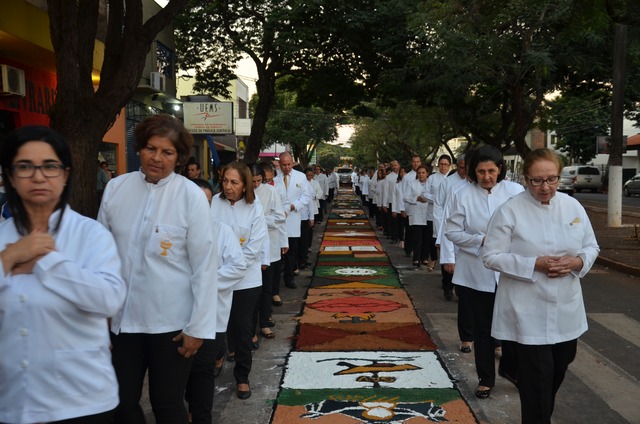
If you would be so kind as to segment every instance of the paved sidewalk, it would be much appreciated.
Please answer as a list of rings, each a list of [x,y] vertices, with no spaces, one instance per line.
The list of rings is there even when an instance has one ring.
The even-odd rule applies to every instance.
[[[614,270],[636,276],[640,276],[640,213],[630,211],[628,208],[623,208],[622,228],[611,228],[607,226],[607,209],[588,205],[585,208],[589,216],[601,249],[597,262],[602,265]]]

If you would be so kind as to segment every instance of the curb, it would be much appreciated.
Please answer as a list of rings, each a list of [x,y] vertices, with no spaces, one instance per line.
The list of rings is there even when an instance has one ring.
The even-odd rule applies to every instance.
[[[640,267],[636,267],[605,257],[600,256],[596,259],[596,263],[614,270],[625,273],[635,276],[640,276]]]

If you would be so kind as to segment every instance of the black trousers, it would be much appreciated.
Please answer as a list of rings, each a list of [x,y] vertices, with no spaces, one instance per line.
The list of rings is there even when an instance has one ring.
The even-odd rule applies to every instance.
[[[405,238],[404,236],[405,245],[404,250],[406,255],[411,255],[411,254],[413,250],[413,238],[411,232],[411,230],[409,224],[409,218],[407,215],[406,217],[402,218],[404,229]]]
[[[445,293],[450,292],[454,289],[454,285],[452,281],[453,275],[453,274],[446,271],[444,265],[441,264],[440,269],[441,267],[442,281],[442,287]]]
[[[302,220],[301,222],[300,229],[301,235],[298,242],[298,256],[296,265],[296,269],[302,267],[307,261],[311,235],[311,229],[309,226],[309,220]]]
[[[266,328],[268,325],[269,318],[272,314],[273,280],[273,267],[269,266],[264,270],[262,270],[262,289],[257,306],[257,317],[258,329]]]
[[[317,222],[322,222],[324,217],[324,212],[326,209],[326,200],[324,199],[319,199],[319,208],[317,216]]]
[[[143,412],[139,402],[142,394],[144,377],[148,370],[149,395],[156,422],[160,424],[176,424],[188,422],[187,412],[184,406],[184,394],[189,376],[193,358],[185,359],[177,350],[183,343],[171,341],[180,331],[158,334],[130,333],[111,334],[112,350],[112,359],[118,380],[120,403],[116,409],[116,423],[121,424],[144,424],[145,420]]]
[[[272,276],[271,284],[272,284],[271,288],[272,296],[280,295],[280,282],[283,264],[283,260],[281,259],[271,263],[270,267]],[[265,283],[263,280],[263,284]]]
[[[261,286],[257,287],[234,291],[233,296],[227,333],[228,346],[230,351],[235,352],[235,359],[234,376],[237,384],[242,384],[249,383],[249,376],[252,366],[251,343],[255,329],[254,312],[262,290]]]
[[[295,237],[289,237],[288,240],[289,246],[289,250],[285,255],[283,259],[283,266],[284,270],[283,277],[285,285],[290,284],[294,282],[294,271],[297,267],[299,238]]]
[[[185,399],[188,404],[188,409],[192,416],[192,424],[211,424],[215,384],[214,369],[216,360],[220,351],[223,350],[224,333],[216,333],[216,339],[205,339],[194,358],[185,392]]]
[[[491,335],[491,331],[493,311],[495,296],[495,292],[484,292],[462,286],[458,286],[459,291],[463,291],[463,296],[466,297],[472,318],[472,325],[476,371],[479,379],[479,385],[492,388],[495,384],[495,342]]]
[[[454,288],[458,301],[457,326],[459,335],[461,342],[473,342],[473,322],[468,300],[465,295],[465,291],[463,286],[454,285]]]
[[[395,226],[397,235],[397,240],[402,241],[406,240],[405,239],[405,233],[404,220],[401,215],[401,213],[397,213],[395,218],[393,218],[395,222]]]
[[[427,225],[414,225],[410,227],[410,230],[413,235],[413,240],[411,246],[413,253],[413,262],[417,261],[421,262],[430,259],[434,261],[437,260],[437,251],[435,245],[435,241],[433,238],[433,221],[427,221]]]
[[[115,424],[115,410],[105,412],[88,416],[78,417],[59,421],[51,422],[47,424]]]
[[[521,415],[523,424],[550,424],[555,402],[555,396],[564,379],[568,366],[575,359],[577,348],[577,339],[552,345],[531,345],[515,344],[518,358],[518,387],[521,403]]]

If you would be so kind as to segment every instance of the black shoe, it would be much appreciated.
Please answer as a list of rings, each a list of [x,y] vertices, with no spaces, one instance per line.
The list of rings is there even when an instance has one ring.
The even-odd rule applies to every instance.
[[[281,300],[272,300],[272,304],[275,306],[281,306],[283,305],[283,301]]]
[[[446,301],[451,301],[453,297],[453,290],[449,289],[444,291],[444,297]]]
[[[297,285],[293,282],[289,283],[285,283],[285,286],[288,288],[294,289],[297,288]]]
[[[237,390],[237,397],[242,400],[245,400],[251,397],[252,392],[249,390],[245,391]]]
[[[267,325],[265,326],[270,327],[274,327],[276,326],[276,322],[271,318],[269,318],[268,322],[267,320]]]
[[[252,350],[258,350],[260,346],[260,343],[258,338],[256,341],[252,341],[251,344]]]
[[[221,366],[219,367],[214,367],[214,371],[213,373],[214,377],[218,377],[221,373],[223,367]]]

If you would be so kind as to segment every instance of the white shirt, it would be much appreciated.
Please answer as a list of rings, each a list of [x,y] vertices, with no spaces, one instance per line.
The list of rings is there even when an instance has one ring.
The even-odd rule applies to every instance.
[[[319,183],[323,193],[323,197],[319,198],[322,200],[326,199],[327,195],[328,197],[329,189],[328,179],[327,177],[324,173],[320,172],[319,174],[314,174],[314,180],[315,180]]]
[[[404,178],[401,181],[396,183],[394,187],[394,195],[392,201],[392,212],[399,213],[405,211],[405,204],[403,198],[403,194],[402,190]]]
[[[367,176],[369,175],[363,175],[361,178],[361,189],[362,195],[367,196],[368,198],[369,192],[369,184],[370,178]]]
[[[428,188],[427,181],[421,182],[416,179],[411,181],[408,187],[408,192],[405,194],[404,199],[406,205],[411,205],[411,213],[409,216],[409,225],[426,225],[430,219],[428,206],[430,202],[420,202],[416,199],[420,196],[427,197]]]
[[[440,186],[447,177],[447,175],[442,173],[438,171],[439,172],[432,173],[427,180],[428,184],[428,190],[431,201],[429,206],[431,213],[433,224],[433,237],[436,238],[439,231],[443,210],[438,206],[436,202],[436,198],[438,194]]]
[[[280,196],[276,188],[268,184],[261,184],[254,191],[260,200],[263,210],[266,224],[268,229],[269,249],[269,264],[277,261],[281,259],[281,248],[288,248],[288,239],[286,233],[286,216],[281,201]]]
[[[236,286],[242,279],[246,272],[246,262],[239,242],[232,229],[227,225],[218,220],[212,220],[211,224],[213,237],[217,245],[217,262],[218,266],[217,275],[218,288],[217,299],[216,331],[220,333],[226,332],[230,315],[233,293]]]
[[[212,200],[211,209],[211,218],[220,221],[230,226],[240,243],[247,266],[245,274],[241,281],[233,287],[235,291],[258,287],[262,286],[262,275],[261,271],[264,243],[268,241],[268,230],[261,204],[258,196],[252,204],[245,203],[244,198],[237,201],[232,205],[227,199],[221,198],[221,193],[217,193]]]
[[[381,206],[388,207],[392,202],[393,197],[394,193],[394,189],[397,182],[398,176],[396,172],[391,172],[386,176],[381,185],[381,190],[380,199],[382,203]]]
[[[121,262],[112,236],[102,225],[73,211],[67,206],[58,230],[54,235],[56,250],[37,260],[32,274],[0,274],[0,422],[17,423],[51,422],[109,411],[118,405],[118,384],[111,361],[110,343],[107,319],[121,308],[127,292],[126,285],[120,274]],[[0,224],[0,249],[21,239],[11,218]],[[55,211],[49,221],[51,229],[56,225],[61,211]]]
[[[527,191],[516,196],[497,209],[489,224],[484,250],[483,260],[486,266],[500,273],[500,283],[496,293],[493,319],[492,336],[502,340],[510,340],[529,345],[553,344],[576,339],[587,330],[587,321],[579,278],[585,276],[597,258],[599,249],[590,221],[584,209],[577,200],[563,193],[556,193],[548,205],[543,205]],[[534,270],[537,256],[579,256],[583,261],[583,269],[561,278],[548,278],[545,273]]]
[[[472,183],[466,177],[462,178],[457,172],[449,176],[443,181],[439,188],[438,194],[435,199],[435,203],[442,205],[442,215],[439,227],[439,231],[436,240],[436,244],[440,246],[440,264],[454,264],[457,251],[456,247],[448,238],[444,236],[444,230],[446,219],[450,216],[452,200],[456,192]]]
[[[523,191],[523,187],[518,184],[503,180],[493,187],[490,194],[477,184],[471,184],[457,192],[454,196],[450,215],[445,224],[445,236],[458,247],[455,272],[453,276],[453,282],[458,285],[485,292],[494,292],[497,281],[497,274],[485,268],[482,260],[483,248],[482,244],[486,233],[489,221],[495,210],[510,198]]]
[[[413,205],[405,201],[405,198],[409,191],[409,186],[413,181],[417,179],[416,176],[416,172],[413,170],[406,174],[403,178],[401,183],[402,185],[403,200],[405,204],[405,213],[410,216],[412,209]]]
[[[328,181],[328,185],[329,189],[333,188],[336,189],[339,183],[338,177],[339,178],[335,172],[331,172],[328,176],[327,174]]]
[[[280,171],[274,179],[275,183],[281,185],[285,189],[286,199],[283,205],[284,209],[287,214],[286,223],[287,221],[287,233],[289,238],[296,238],[300,237],[300,224],[302,219],[301,212],[304,206],[308,205],[311,201],[309,184],[304,173],[292,169],[289,175],[288,185],[284,185],[284,173]],[[292,204],[294,205],[294,210],[289,209]]]
[[[99,212],[98,219],[114,236],[123,266],[123,276],[128,285],[128,293],[124,306],[112,319],[111,328],[113,332],[158,334],[180,330],[192,337],[214,340],[216,329],[214,320],[217,296],[215,243],[212,237],[208,202],[201,189],[186,178],[174,173],[154,184],[145,181],[145,175],[138,170],[112,179],[106,187]]]

